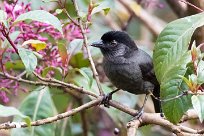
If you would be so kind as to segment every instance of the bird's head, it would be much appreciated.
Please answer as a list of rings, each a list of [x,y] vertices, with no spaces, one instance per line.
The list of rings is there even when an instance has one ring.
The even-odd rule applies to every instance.
[[[134,42],[126,32],[118,31],[110,31],[106,33],[101,37],[101,40],[93,43],[90,45],[92,46],[100,48],[102,53],[103,53],[104,57],[111,57],[122,56],[128,53],[132,50],[136,50],[137,48],[136,44]]]

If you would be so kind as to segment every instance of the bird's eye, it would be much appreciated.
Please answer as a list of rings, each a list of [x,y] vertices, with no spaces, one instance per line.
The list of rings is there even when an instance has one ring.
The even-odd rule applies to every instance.
[[[118,41],[115,40],[111,41],[111,45],[114,46],[118,45],[117,44],[117,42]]]

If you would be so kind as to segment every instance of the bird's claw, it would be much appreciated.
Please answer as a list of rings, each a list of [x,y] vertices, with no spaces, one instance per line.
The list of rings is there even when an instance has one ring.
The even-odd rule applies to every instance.
[[[160,114],[160,117],[164,118],[162,117],[164,117],[164,113],[162,111]]]
[[[136,114],[131,120],[131,121],[136,120],[140,118],[144,112],[144,107],[143,107],[141,108],[140,108]]]
[[[102,104],[106,107],[109,108],[110,106],[109,107],[109,102],[112,98],[112,95],[116,92],[120,90],[121,89],[117,89],[111,92],[106,95],[103,96],[103,99],[100,104]]]
[[[109,108],[110,106],[109,107],[109,102],[112,98],[112,94],[110,93],[106,94],[108,95],[104,95],[102,100],[100,104],[103,104],[105,107]]]

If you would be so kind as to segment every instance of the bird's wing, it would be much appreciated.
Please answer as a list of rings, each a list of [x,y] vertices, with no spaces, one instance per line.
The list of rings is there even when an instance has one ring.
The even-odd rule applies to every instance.
[[[156,77],[154,72],[152,58],[145,52],[141,50],[139,50],[139,53],[137,55],[137,60],[142,73],[143,78],[144,80],[152,82],[153,84],[157,83]]]

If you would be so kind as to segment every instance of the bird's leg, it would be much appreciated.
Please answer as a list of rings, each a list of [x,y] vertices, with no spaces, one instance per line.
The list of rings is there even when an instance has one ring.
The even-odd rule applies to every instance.
[[[113,91],[104,96],[102,102],[100,103],[104,105],[104,106],[109,108],[109,102],[112,98],[112,95],[116,92],[120,90],[121,89],[117,89]]]
[[[138,111],[135,116],[132,120],[134,120],[140,118],[141,116],[144,112],[144,107],[150,94],[148,93],[146,93],[144,101],[142,106]]]

